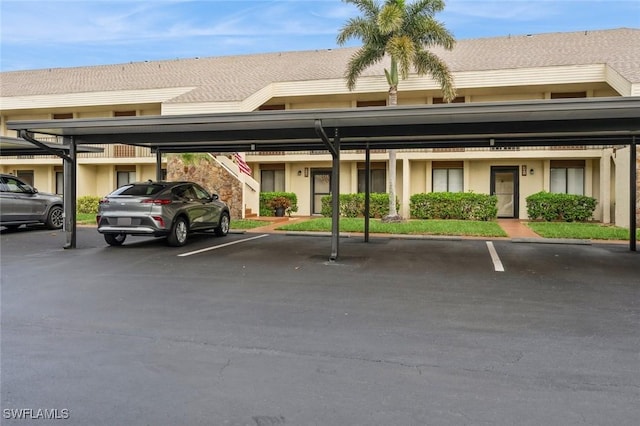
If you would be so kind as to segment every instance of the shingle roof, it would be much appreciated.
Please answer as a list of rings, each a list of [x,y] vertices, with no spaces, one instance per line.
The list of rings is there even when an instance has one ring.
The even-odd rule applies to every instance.
[[[108,91],[153,89],[176,87],[195,87],[192,91],[172,100],[182,102],[209,102],[242,100],[272,82],[317,80],[342,78],[348,60],[357,48],[334,49],[156,61],[84,67],[43,69],[0,73],[0,93],[3,97]],[[452,51],[435,48],[431,50],[445,61],[453,72],[510,69],[570,65],[607,64],[632,83],[640,83],[640,29],[623,28],[609,30],[542,34],[459,40]],[[366,70],[363,75],[384,75],[382,63]]]

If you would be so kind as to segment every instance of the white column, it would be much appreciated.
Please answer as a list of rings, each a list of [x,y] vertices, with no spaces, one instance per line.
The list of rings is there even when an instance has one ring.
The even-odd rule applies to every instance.
[[[610,216],[611,208],[611,187],[610,183],[611,167],[611,149],[605,149],[600,159],[600,192],[599,197],[600,201],[598,205],[601,211],[601,219],[603,224],[607,224],[611,222],[611,214]]]
[[[402,194],[402,202],[400,215],[406,219],[410,219],[410,199],[411,191],[410,168],[410,162],[408,158],[403,158],[403,165]]]

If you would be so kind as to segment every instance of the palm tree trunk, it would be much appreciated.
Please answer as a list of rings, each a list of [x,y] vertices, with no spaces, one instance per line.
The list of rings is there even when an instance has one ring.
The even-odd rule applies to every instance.
[[[402,219],[398,214],[396,207],[396,149],[388,149],[389,161],[389,214],[382,220],[386,222],[397,221]],[[392,107],[397,105],[397,85],[391,85],[388,94],[388,106]]]

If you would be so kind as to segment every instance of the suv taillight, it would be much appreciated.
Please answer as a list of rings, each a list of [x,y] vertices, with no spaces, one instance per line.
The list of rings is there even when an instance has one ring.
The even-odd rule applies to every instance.
[[[103,198],[99,200],[99,204],[107,204],[109,203],[109,199],[107,198]]]
[[[166,205],[171,203],[173,201],[169,199],[144,199],[146,200],[142,200],[141,203],[150,203],[156,205]]]

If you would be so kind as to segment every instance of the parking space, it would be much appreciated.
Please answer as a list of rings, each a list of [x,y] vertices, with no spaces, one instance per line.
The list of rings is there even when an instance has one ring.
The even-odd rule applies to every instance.
[[[368,244],[358,237],[342,238],[338,262],[327,261],[330,238],[273,234],[196,235],[182,248],[170,248],[160,239],[132,239],[121,247],[108,247],[95,228],[78,228],[78,250],[62,250],[63,233],[45,230],[1,232],[2,324],[2,409],[68,409],[69,416],[62,424],[200,424],[245,425],[286,424],[412,425],[509,424],[634,424],[640,416],[638,354],[640,350],[640,257],[622,245],[516,244],[504,239],[491,242],[504,270],[498,271],[486,240],[373,238]],[[25,424],[3,417],[3,424]]]

